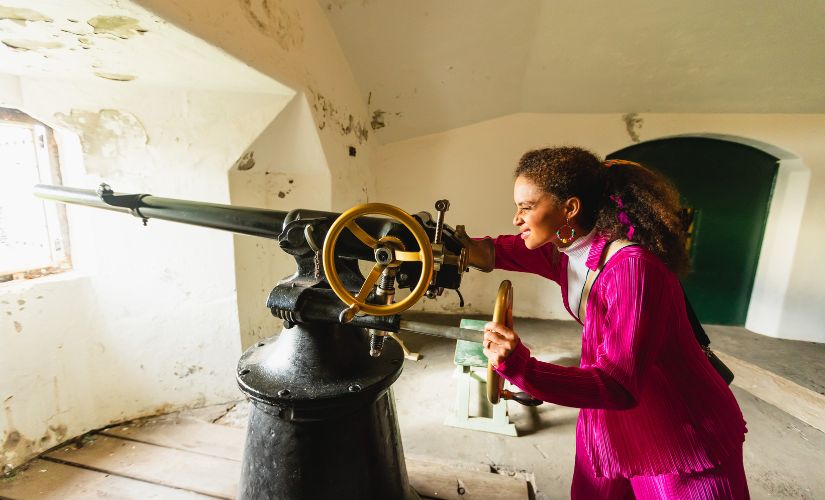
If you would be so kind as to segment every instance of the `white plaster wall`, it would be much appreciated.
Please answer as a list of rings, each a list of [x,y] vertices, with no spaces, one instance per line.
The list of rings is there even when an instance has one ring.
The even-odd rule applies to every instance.
[[[375,187],[372,171],[375,138],[371,128],[367,108],[334,32],[317,1],[293,0],[248,0],[240,1],[208,0],[180,0],[173,2],[162,0],[137,0],[138,4],[232,55],[264,74],[306,96],[330,176],[332,210],[342,211],[371,197]],[[356,147],[356,157],[349,156],[349,146]]]
[[[19,465],[34,454],[73,436],[118,421],[179,408],[233,400],[241,396],[234,382],[234,370],[241,348],[236,296],[232,234],[156,220],[145,227],[132,216],[70,205],[68,213],[75,270],[64,275],[0,285],[0,395],[4,410],[0,419],[1,464]],[[65,185],[94,189],[102,179],[121,192],[148,192],[159,196],[229,203],[227,168],[287,102],[289,95],[251,94],[132,85],[125,92],[120,82],[77,82],[48,79],[7,77],[3,80],[20,89],[17,96],[4,95],[3,104],[22,109],[52,126],[71,126],[80,137],[67,132],[58,135]]]
[[[378,201],[393,203],[409,211],[432,210],[432,202],[442,196],[452,200],[447,220],[450,225],[465,224],[470,235],[493,235],[513,232],[512,173],[521,154],[530,149],[551,145],[572,144],[587,147],[603,156],[633,143],[623,116],[616,114],[525,114],[512,115],[440,133],[385,145],[379,149],[376,164]],[[743,115],[643,114],[641,126],[634,130],[642,141],[682,134],[722,134],[754,140],[773,145],[795,156],[810,176],[808,185],[798,183],[794,195],[806,199],[801,214],[801,224],[796,241],[788,241],[788,233],[782,232],[781,244],[767,246],[769,261],[784,258],[792,262],[787,275],[787,290],[773,302],[779,313],[771,316],[779,326],[775,331],[763,331],[780,337],[825,342],[825,310],[821,306],[825,298],[825,282],[816,271],[820,264],[817,258],[825,242],[825,151],[822,146],[825,135],[825,115]],[[486,313],[490,311],[498,281],[506,277],[514,281],[516,297],[516,315],[532,317],[568,319],[557,286],[539,277],[498,271],[488,275],[472,270],[464,279],[462,290],[467,300],[466,313]],[[419,308],[436,311],[457,311],[456,301],[447,296],[448,300],[424,301]],[[763,280],[763,284],[785,286],[777,276],[775,281]]]
[[[298,208],[329,211],[331,200],[330,175],[308,102],[303,94],[298,94],[249,147],[245,156],[254,160],[253,164],[241,161],[229,171],[230,193],[232,204],[286,211]],[[293,257],[280,250],[277,241],[238,235],[234,237],[238,308],[243,348],[281,331],[282,321],[274,317],[265,306],[266,300],[275,284],[285,277],[294,274],[296,267]]]

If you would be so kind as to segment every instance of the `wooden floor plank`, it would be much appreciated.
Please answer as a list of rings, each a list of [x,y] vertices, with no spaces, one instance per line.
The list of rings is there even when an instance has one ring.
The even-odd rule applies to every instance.
[[[414,457],[406,457],[408,475],[411,485],[421,494],[432,498],[457,499],[524,499],[528,497],[526,481],[494,474],[460,469]],[[151,421],[144,425],[135,426],[131,425],[112,428],[105,431],[108,435],[131,439],[145,443],[215,456],[238,461],[242,459],[245,430],[213,424],[194,419],[183,419],[175,422]],[[459,488],[463,488],[464,494],[459,493]]]
[[[184,417],[171,421],[149,420],[127,425],[118,426],[104,430],[101,434],[143,442],[218,457],[239,461],[242,459],[245,436],[245,431],[241,429],[208,423],[197,419]]]
[[[409,457],[405,458],[410,485],[422,496],[439,499],[458,500],[526,500],[529,496],[527,482],[522,479],[507,477],[496,474],[473,471],[444,466],[444,464]]]
[[[237,490],[240,473],[240,461],[194,453],[189,451],[158,446],[106,436],[98,435],[94,440],[77,449],[72,446],[65,447],[47,454],[47,458],[87,467],[101,471],[221,498],[234,498]]]
[[[18,500],[38,499],[51,500],[82,500],[93,498],[134,500],[155,499],[185,500],[211,498],[199,494],[119,476],[99,472],[45,460],[38,459],[31,462],[26,470],[18,473],[14,478],[0,480],[0,497]]]

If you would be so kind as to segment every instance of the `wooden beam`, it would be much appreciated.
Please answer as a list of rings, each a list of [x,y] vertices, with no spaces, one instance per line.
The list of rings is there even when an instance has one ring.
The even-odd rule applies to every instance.
[[[760,367],[719,351],[713,350],[717,355],[733,372],[735,376],[733,384],[751,393],[755,396],[825,433],[825,396]]]

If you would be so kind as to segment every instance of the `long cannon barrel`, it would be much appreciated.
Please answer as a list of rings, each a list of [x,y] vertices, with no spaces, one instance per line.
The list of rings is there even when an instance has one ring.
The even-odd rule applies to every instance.
[[[122,206],[109,204],[95,191],[91,190],[49,185],[36,185],[33,193],[41,198],[55,201],[82,205],[124,213],[128,213],[146,219],[152,218],[229,231],[237,233],[274,239],[282,232],[288,212],[274,210],[226,205],[158,197],[146,194],[129,194],[111,193],[110,197]]]
[[[146,222],[152,218],[277,240],[280,249],[296,258],[297,273],[277,284],[266,304],[275,316],[292,322],[309,321],[340,321],[341,304],[334,292],[321,282],[326,280],[326,272],[320,268],[320,254],[330,227],[342,214],[301,208],[284,211],[158,197],[147,194],[117,194],[106,183],[93,190],[40,184],[34,187],[34,195],[44,199],[130,214]],[[356,260],[378,262],[379,242],[390,241],[413,253],[420,244],[409,228],[386,213],[385,217],[360,216],[337,237],[333,258],[343,285],[350,291],[359,291],[365,281]],[[444,259],[436,279],[429,286],[435,290],[459,289],[462,271],[459,265],[463,245],[450,227],[443,226],[441,251],[453,260]],[[423,266],[419,261],[400,262],[395,276],[389,278],[398,283],[393,288],[413,288],[418,283]],[[425,211],[413,216],[432,242],[437,225]],[[421,327],[423,333],[454,338],[470,338],[478,336],[459,331],[433,332]],[[384,331],[397,331],[397,316],[391,322],[375,320],[359,326],[377,328],[381,322]],[[305,294],[314,295],[312,300],[306,299]]]
[[[40,198],[60,202],[81,205],[128,214],[143,219],[144,223],[149,219],[158,219],[278,240],[283,251],[297,255],[302,253],[299,247],[296,254],[288,248],[301,245],[305,238],[304,226],[299,223],[304,221],[318,223],[313,234],[313,241],[317,247],[322,247],[328,226],[341,214],[331,212],[303,209],[284,211],[158,197],[147,194],[134,194],[116,193],[105,183],[96,190],[39,184],[34,187],[34,194]],[[373,249],[365,245],[351,231],[342,235],[336,250],[336,256],[366,260],[374,259]],[[384,218],[362,216],[357,219],[358,225],[377,238],[392,232],[402,239],[409,239],[413,236],[406,230],[396,233],[402,226]]]

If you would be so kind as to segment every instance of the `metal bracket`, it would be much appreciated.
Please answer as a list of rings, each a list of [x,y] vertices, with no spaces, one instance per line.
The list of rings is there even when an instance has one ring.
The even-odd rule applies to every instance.
[[[110,206],[121,208],[126,208],[130,211],[132,215],[142,220],[145,227],[149,219],[140,212],[140,208],[147,207],[143,202],[143,198],[151,195],[144,194],[115,195],[111,187],[105,183],[101,183],[98,187],[96,192],[99,198],[105,203]]]

